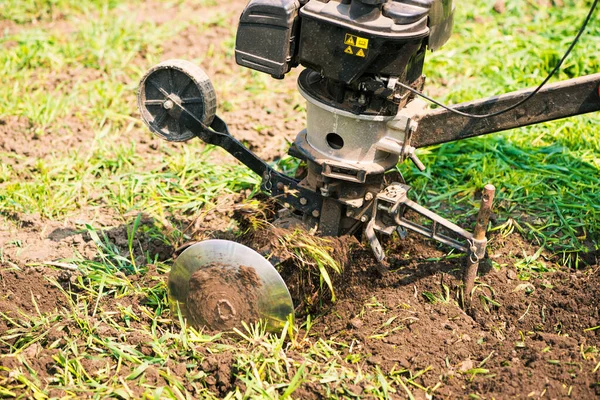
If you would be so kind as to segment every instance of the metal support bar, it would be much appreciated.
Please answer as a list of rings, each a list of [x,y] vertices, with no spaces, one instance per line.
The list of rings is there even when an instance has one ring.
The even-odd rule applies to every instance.
[[[469,254],[474,240],[473,234],[428,209],[409,199],[407,193],[410,187],[404,184],[392,183],[376,196],[371,219],[365,228],[365,232],[374,253],[378,260],[382,261],[385,257],[379,241],[375,233],[378,232],[389,235],[401,228],[408,229],[456,249]],[[408,209],[433,222],[431,226],[426,226],[405,217]],[[440,232],[441,227],[456,236],[452,237]]]
[[[465,285],[464,293],[467,304],[470,300],[472,291],[474,287],[474,282],[478,271],[479,261],[485,256],[485,252],[487,245],[487,240],[486,235],[494,197],[496,188],[492,185],[488,184],[484,187],[481,202],[473,235],[473,239],[468,253],[467,266],[465,269],[463,278]]]
[[[461,116],[444,109],[435,109],[415,118],[418,123],[418,129],[412,134],[411,146],[418,148],[477,136],[592,112],[600,111],[600,73],[550,84],[545,86],[532,98],[521,106],[498,116],[482,119],[477,119]],[[525,98],[533,89],[527,89],[484,99],[456,105],[453,109],[473,114],[485,114],[495,112],[510,106]]]
[[[459,241],[443,234],[439,233],[439,225],[463,238],[467,242],[472,239],[473,235],[457,225],[445,219],[426,208],[411,200],[407,199],[403,201],[403,205],[409,208],[432,221],[432,227],[430,228],[404,218],[405,210],[395,215],[395,221],[397,225],[413,231],[447,245],[463,252],[468,252],[468,248]]]
[[[296,180],[275,170],[231,135],[225,122],[216,116],[209,128],[205,125],[186,109],[182,107],[186,114],[185,125],[206,143],[221,147],[257,174],[262,177],[261,188],[281,204],[288,205],[301,212],[311,214],[316,210],[320,212],[322,205],[322,198],[320,194],[300,186]]]

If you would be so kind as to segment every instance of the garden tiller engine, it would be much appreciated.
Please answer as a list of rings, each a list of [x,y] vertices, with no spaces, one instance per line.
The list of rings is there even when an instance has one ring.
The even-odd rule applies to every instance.
[[[427,50],[435,51],[446,43],[452,33],[454,8],[451,0],[251,0],[242,13],[237,33],[235,56],[238,64],[282,79],[293,67],[304,66],[298,78],[298,89],[306,101],[306,129],[299,132],[288,153],[306,163],[303,175],[294,177],[284,175],[259,158],[229,133],[226,123],[217,116],[215,90],[203,70],[188,61],[171,60],[160,63],[149,71],[141,81],[138,101],[143,120],[154,133],[169,141],[186,141],[195,137],[223,148],[262,177],[261,190],[288,209],[307,227],[327,236],[364,234],[378,260],[384,262],[385,254],[378,237],[396,232],[403,238],[409,230],[424,235],[467,254],[466,283],[468,293],[486,248],[486,231],[494,190],[492,184],[483,188],[482,203],[474,232],[469,232],[410,199],[410,187],[396,171],[397,164],[409,159],[422,171],[426,168],[414,151],[419,148],[594,111],[600,109],[600,74],[587,76],[454,106],[428,109],[420,98],[425,82],[423,67]],[[234,318],[234,307],[221,302],[217,318]],[[184,286],[198,266],[179,266],[189,271],[180,280]],[[178,299],[183,305],[188,292],[187,286]],[[209,245],[201,254],[212,253]]]

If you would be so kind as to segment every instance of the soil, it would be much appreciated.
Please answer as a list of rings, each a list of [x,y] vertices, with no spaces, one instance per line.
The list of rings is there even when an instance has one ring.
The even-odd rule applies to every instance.
[[[48,314],[63,307],[68,307],[68,302],[61,292],[61,288],[69,290],[75,275],[66,271],[47,270],[49,268],[28,268],[24,270],[16,268],[3,268],[0,271],[0,312],[11,318],[17,317],[22,313],[33,314]],[[8,323],[3,317],[0,321],[0,337],[8,330]],[[0,343],[0,353],[7,349]],[[9,338],[7,344],[13,344]]]
[[[242,327],[242,322],[253,323],[257,322],[260,317],[258,306],[258,294],[262,283],[253,267],[243,266],[232,268],[221,264],[213,263],[205,266],[191,275],[189,286],[189,291],[186,301],[187,315],[192,325],[199,328],[206,326],[214,330],[229,330]]]
[[[23,269],[32,266],[41,267],[75,259],[79,255],[91,260],[97,258],[97,247],[89,233],[86,229],[86,225],[90,225],[102,232],[121,254],[128,254],[128,230],[131,224],[123,223],[123,217],[113,215],[109,212],[102,214],[97,210],[85,210],[59,221],[55,221],[44,218],[37,214],[12,214],[0,215],[0,246],[6,264]],[[160,240],[138,231],[134,251],[137,265],[146,265],[148,255],[160,261],[164,261],[172,256],[173,248]],[[157,221],[144,216],[139,223],[143,226],[156,229]]]
[[[525,396],[536,398],[564,398],[569,394],[575,398],[589,398],[600,395],[599,372],[593,372],[598,360],[582,358],[582,349],[598,347],[600,333],[589,329],[600,325],[600,316],[597,305],[600,292],[599,266],[582,271],[558,271],[525,281],[517,280],[511,253],[528,246],[516,235],[516,242],[496,249],[499,253],[495,261],[509,265],[498,270],[491,269],[479,278],[480,283],[473,299],[473,309],[465,311],[460,306],[461,273],[465,260],[426,261],[441,255],[427,240],[415,236],[391,245],[390,254],[400,255],[392,258],[392,270],[383,273],[375,266],[367,250],[355,252],[337,287],[339,299],[310,330],[345,343],[355,343],[357,353],[365,353],[369,355],[363,362],[365,369],[378,367],[388,372],[405,368],[415,371],[429,369],[432,373],[423,375],[420,383],[425,387],[434,385],[441,375],[444,384],[436,393],[441,398],[461,398],[472,392],[487,398],[521,398]],[[498,305],[482,301],[484,295]],[[479,367],[481,375],[472,373]],[[496,246],[503,241],[494,238]]]
[[[436,391],[436,398],[462,398],[471,393],[476,393],[484,398],[521,398],[524,394],[537,398],[590,398],[600,395],[600,374],[595,368],[598,361],[592,354],[584,359],[581,354],[598,347],[600,330],[589,330],[600,325],[597,301],[600,295],[600,265],[577,271],[563,270],[549,260],[546,267],[557,270],[525,281],[518,279],[514,263],[523,248],[528,253],[535,248],[514,234],[506,238],[492,237],[489,259],[483,265],[472,309],[465,311],[460,305],[460,274],[464,259],[437,260],[444,253],[432,243],[414,235],[404,240],[385,243],[390,255],[390,269],[384,270],[376,264],[368,249],[353,241],[352,249],[344,253],[347,258],[342,275],[336,277],[334,284],[338,300],[332,304],[328,296],[321,296],[311,311],[319,310],[309,337],[313,340],[324,338],[354,345],[344,362],[366,372],[378,368],[386,372],[408,369],[414,372],[428,370],[414,382],[430,388],[441,379],[443,383]],[[67,298],[61,289],[77,292],[74,282],[86,278],[72,271],[39,267],[7,268],[3,266],[0,275],[0,286],[6,295],[0,303],[0,310],[9,316],[20,312],[51,315],[54,310],[69,307]],[[78,336],[81,327],[68,324],[55,326],[45,334],[45,338],[22,353],[41,378],[49,378],[56,372],[53,357],[57,351],[52,344]],[[218,354],[207,353],[196,369],[209,374],[206,383],[210,390],[224,395],[234,387],[244,385],[236,380],[235,355],[226,351]],[[147,318],[132,322],[137,331],[122,338],[148,356],[153,352],[143,328],[153,322]],[[100,302],[99,311],[106,312],[123,307],[144,308],[145,298],[125,296],[118,299],[108,298]],[[304,271],[291,258],[279,265],[283,277],[292,288],[302,280],[308,284]],[[214,285],[232,288],[221,266],[214,266],[215,274],[194,275],[199,287]],[[134,284],[147,287],[167,278],[150,265],[145,273],[126,277]],[[236,278],[237,290],[252,296],[248,286],[256,287],[256,277],[252,270],[242,268]],[[119,333],[91,313],[88,317],[103,337],[119,337]],[[320,387],[304,383],[295,394],[301,398],[320,398],[323,394]],[[15,357],[0,358],[0,367],[13,368],[18,362]],[[311,297],[310,293],[292,291],[296,305]],[[261,234],[243,238],[247,244],[261,244]],[[86,359],[88,371],[105,367]],[[8,326],[0,321],[0,336],[5,336]],[[296,314],[300,323],[305,317],[305,307]],[[10,340],[0,346],[0,353],[8,351]],[[491,259],[504,267],[495,269],[489,266]],[[181,363],[174,360],[170,370],[177,371]],[[155,373],[157,383],[167,384],[163,377]],[[481,303],[482,295],[492,299],[494,303]],[[367,388],[358,386],[352,390],[358,393]],[[124,369],[119,373],[126,377],[131,371]],[[151,382],[151,369],[145,377]],[[359,359],[351,359],[352,351]]]
[[[542,260],[549,272],[521,281],[516,264],[523,254],[533,255],[538,248],[514,233],[507,237],[496,235],[491,239],[488,259],[481,265],[479,282],[471,308],[464,307],[460,281],[464,258],[443,258],[445,252],[430,241],[412,234],[405,240],[388,240],[384,245],[389,255],[389,266],[385,270],[375,262],[368,248],[352,239],[331,239],[327,244],[344,267],[342,275],[333,275],[337,301],[319,291],[320,283],[277,241],[285,232],[273,227],[236,238],[257,250],[271,247],[297,307],[300,324],[309,312],[316,315],[309,339],[326,338],[352,344],[343,363],[363,371],[427,371],[414,380],[418,385],[433,386],[441,379],[443,383],[435,392],[435,398],[465,398],[473,393],[482,398],[567,398],[586,399],[600,396],[599,345],[600,327],[600,276],[597,256],[587,258],[588,265],[580,270],[562,269],[550,255],[542,254]],[[103,208],[83,208],[80,213],[55,222],[34,214],[0,214],[0,312],[9,317],[22,313],[48,315],[70,305],[65,290],[77,291],[75,283],[84,284],[87,278],[69,268],[69,259],[79,256],[91,260],[98,258],[97,248],[84,228],[86,222],[102,230],[117,249],[127,254],[128,216],[113,215]],[[294,74],[272,85],[280,91],[264,98],[244,97],[231,110],[218,113],[229,124],[233,135],[244,141],[263,158],[272,160],[282,156],[287,144],[304,125],[303,114],[297,110],[302,100],[280,95],[295,88]],[[60,128],[40,136],[24,117],[2,116],[0,120],[0,149],[2,160],[27,169],[39,159],[61,152],[76,152],[93,141],[93,129],[68,116],[60,121]],[[212,48],[220,52],[246,1],[236,0],[213,5],[201,18],[207,20],[225,13],[225,22],[200,32],[197,24],[184,29],[178,38],[163,44],[164,58],[200,58]],[[72,340],[76,341],[82,329],[74,324],[59,324],[42,333],[40,339],[19,355],[37,374],[39,379],[49,381],[56,372],[56,343]],[[238,381],[234,354],[227,352],[198,354],[202,362],[187,370],[190,375],[204,371],[207,389],[223,395],[243,382]],[[229,288],[230,304],[235,304],[236,315],[223,322],[227,308],[221,308],[221,315],[199,315],[197,320],[215,321],[229,328],[229,322],[256,315],[256,309],[240,305],[222,268],[193,275],[190,303],[202,302],[208,295],[196,292],[222,287]],[[142,234],[134,247],[136,262],[146,272],[126,276],[130,283],[144,287],[166,279],[147,259],[169,260],[175,248]],[[232,223],[231,212],[245,196],[224,198],[227,204],[208,211],[191,225],[188,234],[197,238],[214,237],[234,238],[225,227]],[[125,341],[148,356],[154,351],[143,328],[154,323],[149,318],[130,322],[137,332],[124,338],[89,310],[87,318],[99,335]],[[208,59],[203,67],[216,81],[245,73],[230,57],[212,63]],[[148,300],[134,295],[99,301],[98,313],[132,306],[138,316]],[[183,14],[175,9],[165,13],[161,2],[145,2],[138,17],[158,24]],[[129,134],[139,153],[154,152],[164,144],[140,127]],[[253,270],[242,268],[239,273],[244,277],[232,288],[252,298],[257,280]],[[314,384],[303,384],[294,395],[298,398],[323,398],[323,388]],[[0,354],[6,354],[12,344],[6,319],[0,317]],[[15,357],[0,357],[0,378],[22,362]],[[170,385],[152,366],[144,374],[150,384]],[[174,374],[185,375],[186,362],[175,355],[168,365]],[[91,359],[81,359],[86,370],[93,373],[107,367]],[[117,376],[124,380],[132,371],[121,367]],[[145,217],[141,222],[151,228],[158,223]],[[351,391],[361,394],[366,388],[357,386]],[[141,66],[145,61],[142,55],[133,62]],[[504,12],[504,2],[498,1],[498,12]],[[239,218],[234,222],[245,228],[244,221]],[[51,396],[67,395],[58,391]],[[220,310],[216,305],[205,309]],[[84,79],[98,79],[93,74]]]
[[[415,381],[425,387],[432,387],[440,380],[444,383],[436,391],[434,398],[462,398],[472,393],[485,398],[591,398],[600,395],[598,357],[583,354],[596,354],[600,336],[600,313],[596,304],[600,294],[600,265],[591,265],[578,271],[561,268],[550,255],[542,253],[542,259],[549,272],[522,280],[515,265],[524,253],[532,256],[538,248],[516,234],[508,236],[496,235],[491,237],[488,257],[480,266],[480,273],[470,307],[464,305],[462,289],[462,270],[466,262],[464,258],[443,259],[444,252],[429,240],[412,234],[405,240],[388,241],[389,265],[385,268],[375,262],[368,248],[351,238],[324,238],[323,243],[344,267],[342,275],[333,275],[337,301],[332,303],[328,292],[320,292],[315,276],[286,252],[279,239],[290,232],[281,228],[269,227],[240,238],[246,245],[269,250],[289,288],[297,308],[296,316],[301,322],[309,313],[318,315],[309,335],[316,340],[324,337],[340,343],[352,343],[360,368],[366,371],[378,368],[386,372],[409,370],[413,372],[428,371]],[[313,384],[303,384],[296,394],[302,398],[321,398],[323,391]],[[360,394],[365,388],[358,387],[353,390]]]

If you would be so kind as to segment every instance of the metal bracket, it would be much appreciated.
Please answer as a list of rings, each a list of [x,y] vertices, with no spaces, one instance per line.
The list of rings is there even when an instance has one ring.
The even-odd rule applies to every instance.
[[[375,234],[377,232],[390,235],[399,228],[408,229],[463,252],[470,254],[474,241],[478,246],[480,242],[474,240],[473,234],[422,206],[409,199],[407,195],[410,188],[407,184],[393,183],[376,196],[371,220],[365,231],[374,253],[379,260],[379,254],[383,255],[380,244]],[[430,227],[407,218],[407,211],[412,211],[432,222]],[[457,239],[440,232],[441,227],[456,235]],[[475,254],[479,255],[486,250],[483,242],[483,250],[477,247]]]
[[[342,180],[350,182],[359,183],[365,183],[367,174],[364,169],[357,168],[351,165],[327,160],[322,163],[322,175],[329,178]]]
[[[469,240],[470,246],[468,250],[469,260],[472,263],[477,263],[485,257],[485,253],[487,246],[487,238],[479,240],[474,238]]]
[[[206,143],[221,147],[261,177],[261,190],[268,194],[281,204],[285,206],[289,206],[304,213],[313,214],[316,209],[319,213],[323,202],[321,195],[299,185],[298,181],[274,169],[231,135],[225,122],[216,115],[209,128],[185,108],[181,107],[188,117],[185,122],[188,127],[198,137]]]

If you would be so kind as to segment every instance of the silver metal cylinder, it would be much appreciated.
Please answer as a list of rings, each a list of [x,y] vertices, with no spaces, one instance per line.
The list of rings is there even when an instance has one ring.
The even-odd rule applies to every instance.
[[[390,154],[377,148],[376,144],[388,134],[387,124],[395,118],[391,116],[358,115],[332,107],[317,100],[299,88],[301,94],[307,101],[307,134],[306,139],[309,145],[320,153],[326,158],[347,163],[371,164],[381,162],[389,158]]]

